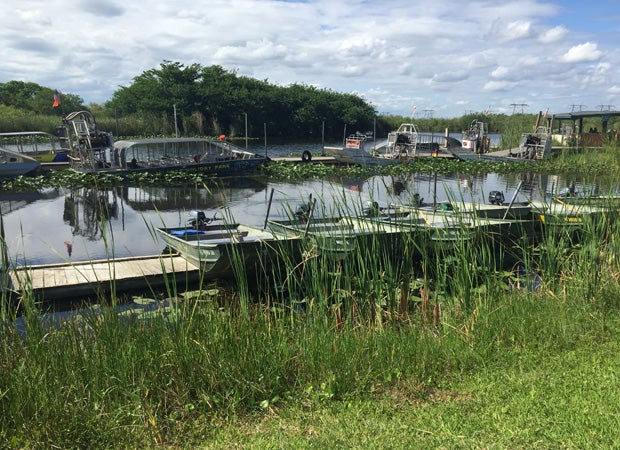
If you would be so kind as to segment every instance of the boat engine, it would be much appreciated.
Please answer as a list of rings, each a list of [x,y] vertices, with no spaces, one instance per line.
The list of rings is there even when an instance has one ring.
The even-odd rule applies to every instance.
[[[187,225],[194,227],[206,226],[213,222],[216,218],[215,216],[212,218],[207,218],[203,211],[193,210],[188,213]]]
[[[503,192],[499,191],[492,191],[488,193],[490,194],[488,199],[490,204],[498,205],[502,205],[503,204],[505,200]]]
[[[364,216],[367,217],[375,217],[379,215],[380,211],[379,205],[378,202],[369,200],[365,202],[362,211]]]
[[[298,220],[303,221],[308,220],[311,212],[311,206],[309,203],[306,203],[298,205],[295,211],[295,216],[296,216]]]

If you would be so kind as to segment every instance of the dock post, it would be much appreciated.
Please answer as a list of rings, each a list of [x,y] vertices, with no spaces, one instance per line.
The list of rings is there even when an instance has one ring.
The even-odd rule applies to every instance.
[[[520,181],[507,208],[504,214],[502,219],[506,219],[508,213],[512,207],[515,200],[520,190],[522,185],[522,181]]]
[[[269,216],[272,203],[272,201],[274,193],[275,188],[272,188],[271,191],[269,199],[267,211],[266,216],[264,223],[263,229],[266,229],[268,222],[268,218]]]
[[[3,218],[1,210],[0,211],[0,251],[1,255],[0,280],[0,292],[4,292],[10,285],[9,266],[8,252],[5,237]]]

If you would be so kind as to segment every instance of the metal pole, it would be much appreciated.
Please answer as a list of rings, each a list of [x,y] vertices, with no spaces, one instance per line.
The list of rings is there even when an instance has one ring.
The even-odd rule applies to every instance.
[[[245,119],[245,146],[246,152],[248,149],[248,128],[247,113],[244,113]]]
[[[503,219],[506,219],[508,213],[512,207],[515,200],[520,190],[522,185],[522,181],[520,181],[507,208],[503,216]]]
[[[308,235],[309,229],[311,222],[312,217],[316,203],[316,199],[312,199],[312,196],[310,196],[310,206],[306,226],[305,224],[304,232],[303,236],[305,237]]]
[[[267,151],[267,127],[265,122],[264,124],[264,140],[265,154],[265,158],[268,158]]]
[[[373,150],[376,150],[376,116],[373,120]]]
[[[266,229],[268,222],[268,218],[269,216],[272,203],[272,201],[275,189],[273,188],[272,187],[271,191],[268,204],[268,207],[265,220],[264,223],[263,229]]]
[[[8,267],[9,263],[7,247],[5,238],[3,218],[1,210],[0,211],[0,244],[1,262],[2,266],[0,272],[0,284],[3,291],[9,284],[9,279],[8,277],[9,269]]]
[[[175,135],[178,139],[178,132],[177,119],[176,104],[173,104],[174,117],[175,129]]]

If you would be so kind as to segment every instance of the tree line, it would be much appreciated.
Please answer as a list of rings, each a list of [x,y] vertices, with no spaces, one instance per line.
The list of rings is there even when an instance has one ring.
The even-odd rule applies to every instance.
[[[60,92],[61,102],[59,107],[52,107],[53,89],[29,82],[15,81],[0,83],[0,132],[13,131],[47,131],[53,133],[63,115],[73,111],[88,109],[95,114],[100,128],[120,136],[185,135],[215,136],[225,134],[232,137],[245,136],[246,128],[250,137],[262,137],[265,131],[270,138],[317,140],[322,139],[338,139],[349,133],[374,131],[379,136],[384,136],[404,122],[414,121],[420,131],[445,132],[459,132],[467,129],[472,121],[478,119],[487,122],[491,133],[505,133],[509,130],[529,131],[536,121],[536,114],[470,114],[455,118],[416,118],[378,114],[374,106],[356,94],[342,93],[300,84],[282,86],[244,76],[216,65],[206,67],[199,64],[185,65],[179,62],[165,61],[159,67],[148,70],[133,78],[131,84],[119,87],[105,104],[85,104],[82,98],[76,94]]]

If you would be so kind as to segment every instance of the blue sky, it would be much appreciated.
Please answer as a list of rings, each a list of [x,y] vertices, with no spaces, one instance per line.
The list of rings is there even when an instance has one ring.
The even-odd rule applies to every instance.
[[[168,60],[185,64],[218,65],[238,73],[284,86],[296,83],[360,95],[376,107],[378,113],[410,115],[415,105],[416,116],[453,117],[472,112],[513,113],[515,104],[522,105],[525,112],[563,113],[573,109],[596,110],[602,107],[620,110],[620,1],[593,1],[483,0],[476,1],[438,0],[337,1],[333,0],[280,1],[268,0],[182,0],[126,2],[118,0],[4,0],[0,6],[0,83],[12,80],[28,81],[81,96],[87,102],[105,103],[119,86],[131,84],[132,78]]]

